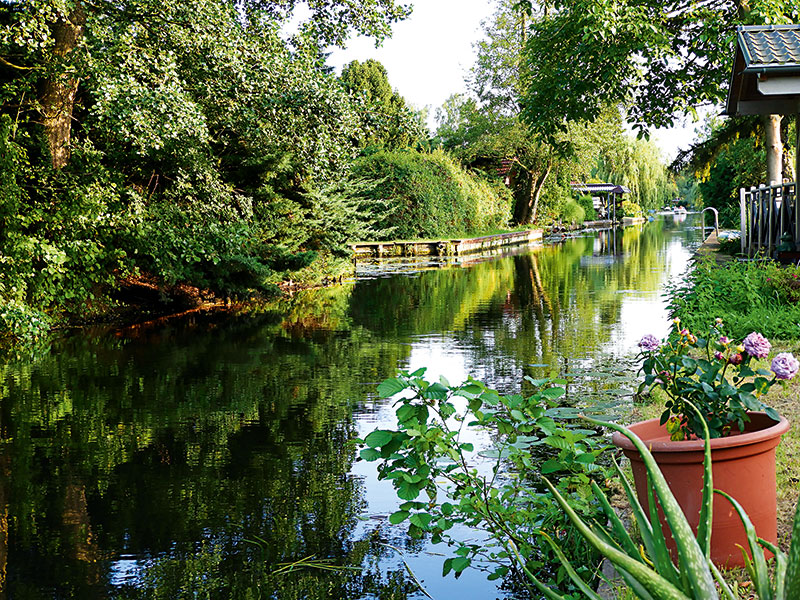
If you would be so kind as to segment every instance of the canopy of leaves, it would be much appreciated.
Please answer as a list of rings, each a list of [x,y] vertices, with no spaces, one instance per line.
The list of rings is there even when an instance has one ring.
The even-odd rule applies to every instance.
[[[608,103],[625,104],[629,122],[644,133],[649,127],[671,126],[677,113],[693,112],[698,104],[719,102],[724,96],[729,75],[736,24],[790,23],[798,18],[798,5],[782,0],[756,0],[747,3],[725,0],[691,3],[680,0],[556,0],[549,15],[534,23],[525,51],[526,71],[523,117],[535,130],[552,141],[558,131],[564,131],[568,121],[596,118]]]

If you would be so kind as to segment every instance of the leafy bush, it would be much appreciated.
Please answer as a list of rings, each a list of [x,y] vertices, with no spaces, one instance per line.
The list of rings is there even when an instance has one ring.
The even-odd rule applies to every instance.
[[[467,231],[475,233],[507,225],[510,214],[510,195],[501,194],[487,183],[468,173],[443,151],[439,150],[429,153],[406,150],[391,151],[380,151],[357,160],[352,167],[352,178],[379,182],[371,189],[364,192],[361,206],[364,214],[371,215],[372,239],[413,239],[454,235]]]
[[[597,215],[596,210],[594,206],[593,200],[591,195],[580,195],[577,199],[578,205],[583,209],[584,213],[584,219],[589,221],[593,221],[597,219]]]
[[[622,208],[623,216],[626,217],[640,218],[643,217],[643,211],[641,207],[638,203],[631,201],[627,200],[623,200],[622,204]]]
[[[559,221],[573,225],[580,225],[584,220],[585,214],[584,210],[574,199],[568,198],[566,202],[561,206],[560,217]]]
[[[567,583],[567,573],[558,569],[558,558],[536,533],[547,532],[560,540],[568,555],[580,565],[581,576],[591,580],[597,556],[579,539],[553,501],[553,497],[531,476],[535,473],[558,473],[559,489],[585,518],[600,515],[602,508],[592,500],[593,477],[602,481],[608,472],[596,461],[606,444],[593,430],[570,427],[554,419],[566,381],[525,379],[536,389],[532,396],[503,396],[472,379],[453,387],[444,379],[432,384],[424,379],[425,368],[412,373],[401,373],[377,386],[382,398],[397,398],[397,430],[377,429],[366,436],[360,455],[366,461],[378,461],[379,478],[391,480],[399,498],[404,501],[388,520],[395,525],[408,520],[410,534],[417,538],[429,533],[434,543],[445,541],[456,546],[455,556],[445,559],[443,572],[457,575],[480,560],[495,563],[489,579],[498,579],[512,572],[524,581],[524,571],[533,570],[557,584]],[[486,530],[490,538],[482,544],[470,544],[448,533],[457,523]],[[493,439],[489,448],[474,448],[474,429],[485,430]]]
[[[790,301],[786,292],[774,286],[773,281],[777,278],[783,277],[781,267],[771,261],[745,262],[732,261],[723,265],[717,265],[711,258],[699,262],[692,272],[669,288],[671,316],[679,318],[691,330],[701,329],[718,317],[723,318],[730,337],[741,338],[756,330],[768,337],[787,340],[800,339],[800,305]]]

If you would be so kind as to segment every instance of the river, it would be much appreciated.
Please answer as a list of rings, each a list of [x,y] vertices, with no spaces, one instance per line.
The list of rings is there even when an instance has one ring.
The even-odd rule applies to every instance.
[[[503,392],[519,391],[524,374],[571,373],[571,401],[614,418],[630,405],[636,341],[645,333],[664,335],[669,327],[663,292],[665,283],[683,274],[701,235],[692,219],[683,224],[669,217],[638,227],[589,234],[546,247],[519,249],[495,256],[466,258],[437,268],[429,260],[361,266],[355,282],[299,294],[256,313],[202,312],[137,327],[75,331],[33,351],[7,357],[0,364],[0,598],[301,598],[382,599],[423,598],[407,575],[399,551],[436,600],[506,597],[482,572],[468,571],[458,580],[440,575],[447,548],[412,540],[385,520],[398,504],[390,485],[376,480],[374,464],[358,461],[353,438],[380,426],[393,426],[392,408],[376,397],[375,385],[400,369],[428,368],[428,376],[459,382],[471,374]],[[320,561],[314,569],[287,566],[302,559]]]

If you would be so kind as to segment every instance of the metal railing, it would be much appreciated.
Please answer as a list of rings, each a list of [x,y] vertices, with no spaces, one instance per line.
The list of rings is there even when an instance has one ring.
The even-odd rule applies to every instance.
[[[783,249],[800,250],[800,213],[797,206],[796,182],[788,182],[783,184],[740,189],[741,251],[751,257],[758,253],[762,252],[771,257],[779,246]]]
[[[701,211],[702,217],[702,229],[703,239],[706,235],[705,216],[705,211],[712,211],[714,215],[714,229],[718,239],[719,237],[719,223],[718,212],[716,208],[710,207],[706,207]]]

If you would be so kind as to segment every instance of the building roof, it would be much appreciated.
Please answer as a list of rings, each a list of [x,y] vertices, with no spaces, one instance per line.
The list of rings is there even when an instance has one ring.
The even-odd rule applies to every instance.
[[[741,26],[737,28],[737,42],[725,114],[731,115],[778,114],[794,114],[800,112],[800,25]]]
[[[767,71],[784,68],[800,68],[800,25],[747,26],[740,27],[737,32],[737,40],[742,50],[745,63],[745,72],[756,72]]]
[[[615,184],[605,183],[590,184],[582,183],[572,183],[571,186],[573,190],[584,193],[613,193],[617,194],[630,193],[630,189],[624,186]]]

